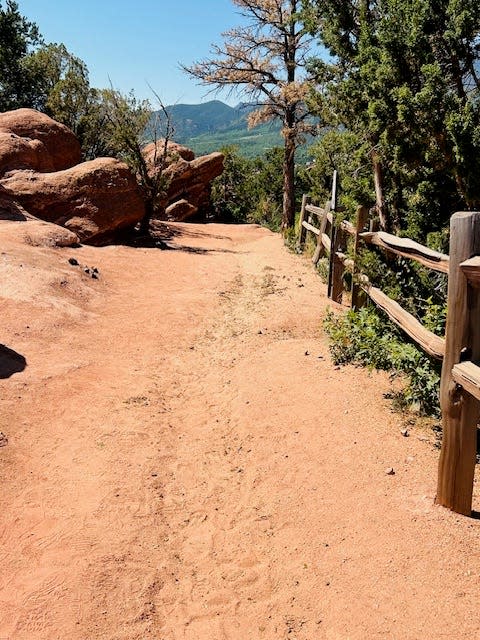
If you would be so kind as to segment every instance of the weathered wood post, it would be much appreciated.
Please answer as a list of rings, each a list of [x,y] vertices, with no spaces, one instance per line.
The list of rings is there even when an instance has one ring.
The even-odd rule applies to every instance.
[[[343,277],[345,272],[345,265],[343,260],[339,257],[338,253],[344,251],[345,239],[345,232],[340,225],[334,225],[332,232],[332,245],[330,259],[329,284],[328,295],[332,300],[340,304],[341,303],[344,289]]]
[[[337,170],[334,170],[333,175],[332,181],[331,202],[331,209],[336,212],[337,206],[337,182],[338,174]]]
[[[463,360],[480,361],[480,289],[470,286],[459,264],[480,253],[480,212],[462,212],[452,215],[450,229],[450,247],[448,293],[448,309],[446,331],[446,347],[442,370],[440,394],[443,426],[443,440],[439,463],[437,495],[436,502],[458,513],[471,515],[473,486],[476,456],[476,431],[480,413],[480,402],[454,381],[452,375],[452,367]]]
[[[325,249],[323,243],[323,236],[326,230],[328,222],[328,214],[331,209],[331,201],[327,200],[324,206],[324,212],[321,218],[319,226],[319,230],[320,232],[317,238],[317,243],[315,251],[312,257],[312,263],[316,266],[320,259],[325,253]]]
[[[359,272],[357,262],[360,243],[360,233],[363,231],[368,219],[369,212],[367,207],[361,206],[357,208],[356,221],[356,228],[354,246],[354,266],[352,276],[352,290],[351,309],[358,309],[364,306],[366,301],[366,295],[360,285],[356,280]]]
[[[329,266],[328,272],[327,293],[327,297],[330,298],[332,297],[333,271],[334,259],[334,253],[336,245],[337,239],[337,231],[335,223],[335,213],[331,211],[331,219],[332,221],[330,231],[330,243]]]
[[[309,195],[303,194],[302,198],[302,202],[299,223],[299,237],[297,245],[297,249],[302,252],[304,247],[306,236],[306,230],[304,226],[303,228],[303,223],[305,219],[306,213],[306,207],[310,200]]]

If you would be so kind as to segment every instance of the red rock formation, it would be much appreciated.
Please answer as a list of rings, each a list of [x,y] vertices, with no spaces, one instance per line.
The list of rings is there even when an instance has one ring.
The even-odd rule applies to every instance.
[[[169,163],[173,162],[179,158],[189,161],[193,160],[195,156],[194,152],[190,149],[172,141],[167,141],[167,159]],[[152,142],[143,148],[143,153],[148,163],[151,165],[154,159],[155,147],[157,148],[157,161],[163,158],[165,140],[158,140],[156,144]]]
[[[174,143],[169,143],[168,165],[163,171],[168,183],[166,195],[160,197],[157,205],[159,210],[158,217],[164,217],[171,220],[185,220],[198,213],[205,214],[210,207],[211,182],[223,172],[224,155],[216,152],[195,159],[193,151]],[[153,143],[144,148],[144,154],[148,164],[153,170],[153,156],[155,147]],[[163,149],[158,147],[157,154],[160,158]],[[156,145],[162,145],[161,140]]]
[[[93,161],[81,163],[80,145],[71,131],[42,113],[29,109],[20,109],[0,114],[0,217],[16,220],[24,219],[30,215],[63,226],[77,234],[81,241],[99,244],[111,238],[117,231],[130,228],[142,220],[145,214],[145,205],[135,178],[126,164],[111,158],[99,158]],[[164,170],[168,183],[168,193],[160,203],[163,216],[182,220],[206,211],[209,205],[211,181],[223,171],[223,154],[217,153],[195,159],[193,151],[174,142],[168,142],[168,167]],[[164,140],[145,146],[144,152],[146,160],[153,170],[156,148],[159,159],[163,158]]]
[[[190,203],[184,199],[176,201],[167,207],[165,211],[167,219],[171,220],[180,221],[186,220],[194,215],[198,212],[198,208]]]
[[[51,158],[42,142],[38,140],[25,138],[20,137],[13,133],[0,130],[0,176],[12,170],[23,169],[33,169],[37,171],[45,172],[54,170],[54,166]]]
[[[6,170],[22,168],[30,168],[39,171],[58,171],[72,167],[81,161],[81,153],[80,144],[71,130],[42,113],[32,109],[20,109],[12,111],[0,113],[0,132],[3,134],[0,139],[0,169]],[[14,167],[12,154],[16,146],[19,151],[19,164]],[[31,155],[29,160],[27,149]],[[3,159],[5,153],[6,159]]]
[[[77,245],[79,240],[76,234],[64,228],[57,225],[33,218],[29,218],[26,222],[10,221],[1,221],[1,232],[3,233],[10,230],[15,231],[15,236],[20,239],[26,244],[33,246],[58,247],[67,247]]]
[[[25,170],[12,172],[0,181],[2,192],[19,202],[27,211],[41,219],[61,225],[76,233],[81,240],[96,244],[102,242],[117,230],[134,226],[144,216],[144,205],[134,177],[126,164],[111,158],[99,158],[65,170],[52,173],[43,173]]]

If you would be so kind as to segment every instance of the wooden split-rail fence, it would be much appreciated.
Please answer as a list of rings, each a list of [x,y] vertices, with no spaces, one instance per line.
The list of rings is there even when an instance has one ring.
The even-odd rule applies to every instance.
[[[341,302],[344,289],[344,273],[352,273],[352,308],[360,308],[367,296],[379,307],[413,340],[432,357],[443,361],[440,390],[440,402],[442,413],[443,438],[439,462],[436,502],[460,514],[471,515],[474,477],[477,448],[477,428],[480,417],[480,212],[458,212],[452,216],[450,226],[450,251],[448,255],[430,249],[410,239],[374,230],[369,222],[367,209],[359,206],[355,225],[343,218],[336,205],[336,174],[331,197],[322,208],[312,205],[308,197],[303,196],[300,220],[299,248],[303,248],[307,233],[313,233],[317,239],[313,260],[315,265],[322,256],[328,257],[328,297],[337,302]],[[439,337],[424,327],[420,322],[377,287],[372,286],[367,277],[356,269],[356,258],[361,243],[377,246],[392,254],[414,260],[435,271],[448,275],[447,319],[445,337]],[[347,239],[353,237],[353,258],[347,257]]]

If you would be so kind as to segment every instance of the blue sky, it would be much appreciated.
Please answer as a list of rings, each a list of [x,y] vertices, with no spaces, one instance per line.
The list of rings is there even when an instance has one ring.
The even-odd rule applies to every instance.
[[[217,97],[232,104],[239,100],[221,95],[207,94],[207,88],[199,86],[178,68],[179,63],[190,64],[209,55],[211,44],[221,42],[221,32],[239,24],[241,20],[237,9],[230,0],[17,0],[21,14],[37,24],[46,42],[64,43],[68,50],[83,60],[88,66],[92,86],[108,87],[110,77],[114,87],[124,92],[134,89],[137,96],[143,98],[152,97],[147,82],[155,89],[165,104],[182,103],[197,103]]]

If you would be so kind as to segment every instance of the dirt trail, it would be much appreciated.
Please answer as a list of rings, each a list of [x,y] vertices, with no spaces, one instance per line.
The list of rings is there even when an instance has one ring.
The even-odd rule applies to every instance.
[[[384,376],[357,369],[333,367],[320,326],[327,303],[324,286],[304,260],[287,252],[277,236],[257,227],[176,225],[170,251],[121,247],[64,249],[19,246],[4,236],[0,264],[3,344],[28,365],[13,375],[2,375],[0,429],[9,439],[0,450],[0,638],[11,640],[225,640],[328,640],[480,638],[480,521],[456,516],[433,505],[438,454],[428,433],[414,427],[409,438],[401,436],[402,422],[382,397],[389,384]],[[67,262],[70,256],[101,271],[97,281]]]

